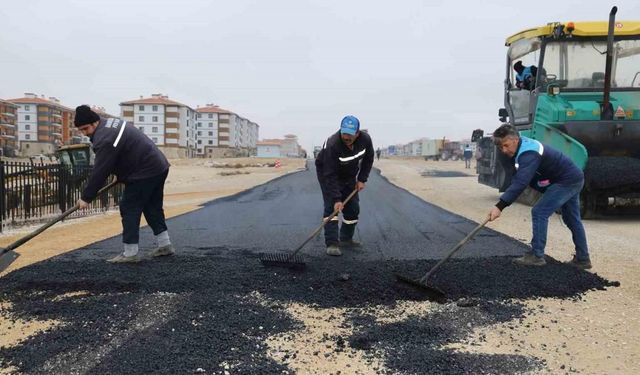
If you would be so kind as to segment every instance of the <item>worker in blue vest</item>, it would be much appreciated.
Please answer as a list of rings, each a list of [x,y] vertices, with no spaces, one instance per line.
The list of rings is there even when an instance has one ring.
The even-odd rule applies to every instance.
[[[529,66],[524,66],[521,61],[517,61],[513,67],[516,72],[516,87],[523,89],[529,90],[533,90],[535,87],[535,81],[537,73],[537,67],[533,65]]]
[[[473,154],[472,150],[469,144],[467,144],[464,149],[463,153],[463,157],[465,162],[465,167],[466,169],[470,169],[471,161]]]
[[[531,266],[544,266],[546,262],[544,256],[549,218],[556,210],[561,210],[563,220],[571,232],[576,254],[569,263],[581,269],[588,269],[592,267],[590,260],[585,232],[580,215],[580,193],[584,184],[584,175],[582,170],[570,159],[562,153],[533,139],[521,136],[513,125],[505,124],[494,131],[493,140],[500,152],[510,157],[516,170],[510,185],[501,196],[498,203],[489,212],[489,220],[493,221],[501,215],[502,210],[514,202],[528,185],[544,194],[531,210],[532,222],[532,231],[531,250],[513,261],[517,264]]]

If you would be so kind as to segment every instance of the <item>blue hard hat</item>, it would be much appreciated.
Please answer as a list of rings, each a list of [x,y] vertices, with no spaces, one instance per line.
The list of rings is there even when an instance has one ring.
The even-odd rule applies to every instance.
[[[359,121],[355,116],[349,115],[343,118],[341,122],[340,132],[343,134],[347,134],[354,135],[358,132],[360,126],[360,122]]]

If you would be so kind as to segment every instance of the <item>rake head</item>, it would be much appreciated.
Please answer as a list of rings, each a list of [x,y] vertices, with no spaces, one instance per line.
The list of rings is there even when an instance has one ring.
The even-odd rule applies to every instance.
[[[293,256],[289,253],[259,253],[259,258],[263,265],[268,266],[272,266],[288,268],[293,269],[301,269],[305,268],[306,264],[301,256],[295,255]]]
[[[434,302],[441,303],[445,303],[447,299],[445,293],[437,287],[428,285],[426,283],[422,283],[419,279],[415,279],[404,275],[399,274],[395,274],[397,280],[404,283],[412,286],[416,288],[425,293],[428,299]]]
[[[5,254],[0,255],[0,272],[3,271],[11,265],[11,264],[21,255],[12,250],[4,253]]]

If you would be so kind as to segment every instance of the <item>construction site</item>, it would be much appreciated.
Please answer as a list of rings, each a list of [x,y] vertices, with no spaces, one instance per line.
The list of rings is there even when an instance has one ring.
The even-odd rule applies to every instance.
[[[477,183],[475,173],[465,171],[463,161],[434,162],[402,158],[381,160],[367,190],[361,194],[364,217],[356,235],[365,247],[346,253],[339,259],[327,258],[321,238],[314,238],[302,252],[308,264],[303,272],[262,267],[258,254],[267,251],[290,251],[317,223],[317,207],[303,203],[317,201],[320,193],[311,173],[300,159],[284,159],[282,168],[246,167],[248,174],[222,176],[219,168],[176,161],[167,183],[166,212],[180,252],[176,257],[113,267],[102,259],[120,251],[118,212],[65,221],[19,249],[21,256],[2,274],[0,336],[3,372],[33,373],[145,372],[160,373],[416,373],[635,373],[638,369],[638,285],[634,254],[638,227],[634,218],[585,221],[595,269],[582,272],[562,263],[571,257],[569,233],[558,218],[550,221],[548,255],[552,260],[544,269],[522,269],[509,261],[526,248],[530,207],[517,204],[505,219],[491,224],[435,276],[434,283],[448,294],[445,303],[431,302],[424,293],[397,282],[394,272],[418,276],[425,272],[482,219],[499,194],[491,188]],[[459,172],[464,177],[423,177],[424,170]],[[299,208],[275,217],[269,213],[286,202]],[[2,235],[3,246],[28,232],[29,228]],[[151,233],[143,229],[141,243],[151,245]],[[252,216],[236,208],[251,205]]]
[[[526,28],[520,23],[505,36],[501,20],[497,48],[472,64],[497,66],[493,83],[461,78],[484,70],[457,65],[453,74],[444,73],[453,60],[435,59],[436,43],[428,49],[430,56],[411,59],[396,52],[401,39],[429,34],[423,26],[404,29],[409,19],[448,14],[413,4],[399,14],[385,6],[368,18],[330,3],[326,8],[268,7],[240,2],[239,8],[214,9],[247,30],[217,36],[214,50],[230,52],[212,68],[207,58],[170,60],[186,72],[198,72],[194,91],[179,89],[190,100],[204,91],[206,76],[220,74],[214,88],[260,124],[210,103],[194,109],[159,94],[120,103],[122,119],[82,104],[72,109],[35,96],[1,101],[0,216],[0,374],[640,374],[640,281],[638,251],[640,240],[640,21],[619,20],[616,5],[598,12],[600,21],[553,21]],[[376,31],[375,46],[388,45],[388,56],[402,56],[391,69],[379,53],[361,58],[352,49]],[[330,45],[347,40],[348,53],[325,54],[303,48],[326,37],[330,29],[342,29]],[[473,121],[488,108],[471,107],[485,97],[491,84],[500,98],[494,121]],[[358,62],[347,74],[357,77],[344,87],[321,66],[343,66]],[[462,53],[485,42],[483,26],[464,32]],[[299,16],[312,12],[327,22],[326,31],[297,39],[315,20]],[[406,73],[426,62],[440,66],[430,84],[416,83],[427,73]],[[457,107],[442,108],[452,76],[465,89],[455,91]],[[204,40],[186,38],[175,44],[205,56]],[[447,19],[446,29],[453,33],[467,18],[483,25],[483,16],[464,10],[453,28]],[[201,16],[210,4],[187,1],[192,17]],[[435,90],[411,112],[420,85]],[[157,75],[148,80],[167,82],[170,89],[190,85]],[[286,98],[289,104],[274,109],[259,102]],[[260,48],[294,42],[293,52]],[[237,41],[238,49],[222,49],[224,37]],[[277,81],[259,81],[278,74],[280,64],[287,70]],[[206,22],[208,32],[224,21],[213,17]],[[351,41],[343,29],[367,34]],[[259,27],[269,38],[253,36],[251,27]],[[172,21],[180,18],[172,6],[165,15]],[[402,38],[384,39],[400,26]],[[264,13],[277,20],[266,26]],[[453,57],[455,42],[443,55]],[[363,112],[343,115],[347,107]],[[127,39],[112,28],[114,39]],[[331,107],[332,95],[343,102]],[[322,79],[305,81],[313,73]]]

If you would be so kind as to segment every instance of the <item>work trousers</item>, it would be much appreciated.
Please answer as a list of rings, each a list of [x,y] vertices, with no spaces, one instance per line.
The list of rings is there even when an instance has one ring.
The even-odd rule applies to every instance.
[[[154,236],[167,230],[163,208],[163,198],[164,184],[168,174],[168,170],[162,174],[149,178],[126,183],[122,199],[119,205],[123,229],[123,243],[128,244],[139,244],[139,231],[141,216],[143,213],[149,226],[153,229]]]
[[[324,226],[325,243],[327,246],[334,245],[338,245],[340,241],[348,241],[352,239],[357,225],[359,212],[360,211],[358,194],[356,193],[344,207],[342,211],[342,224],[339,228],[339,214]],[[323,193],[324,209],[323,218],[327,218],[334,212],[334,202],[333,198],[327,195],[323,189]],[[343,203],[355,188],[355,181],[341,184],[341,199]]]
[[[531,211],[532,217],[532,228],[533,234],[531,244],[533,254],[538,257],[543,257],[547,239],[547,233],[549,217],[557,210],[561,209],[563,221],[571,231],[575,250],[576,258],[581,261],[589,260],[589,255],[587,245],[586,234],[580,216],[580,205],[579,198],[584,182],[581,182],[569,185],[563,185],[553,184],[548,187],[542,196],[534,206]]]

